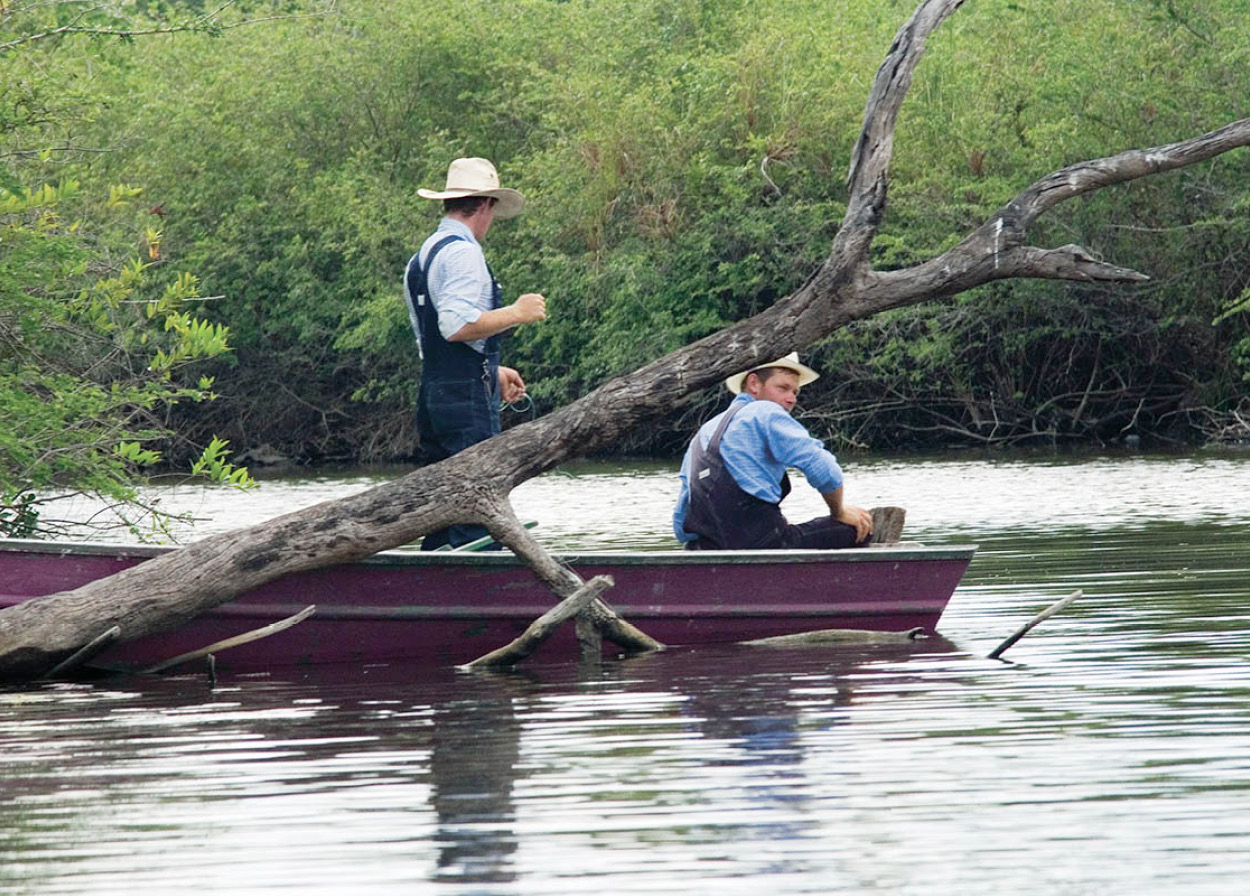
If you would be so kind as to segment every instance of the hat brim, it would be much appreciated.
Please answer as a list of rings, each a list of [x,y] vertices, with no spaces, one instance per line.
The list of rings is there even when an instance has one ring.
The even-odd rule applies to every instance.
[[[819,374],[814,370],[800,363],[786,359],[779,360],[759,365],[748,370],[729,376],[724,382],[729,391],[736,395],[741,393],[746,379],[751,373],[768,368],[781,368],[798,374],[800,387],[805,386],[819,378]]]
[[[515,189],[503,188],[484,190],[453,189],[442,191],[434,191],[421,188],[416,191],[421,198],[432,200],[441,200],[479,196],[491,197],[497,200],[495,207],[495,218],[512,218],[521,212],[525,202],[525,196]]]

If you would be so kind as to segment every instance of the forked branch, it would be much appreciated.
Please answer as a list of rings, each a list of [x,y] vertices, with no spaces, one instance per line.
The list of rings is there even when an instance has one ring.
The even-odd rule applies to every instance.
[[[1086,281],[1134,282],[1149,279],[1146,275],[1094,259],[1083,247],[1070,245],[1051,250],[1026,245],[1027,231],[1043,213],[1070,199],[1114,185],[1192,165],[1235,149],[1250,146],[1250,119],[1243,119],[1202,135],[1179,142],[1070,165],[1035,182],[955,247],[930,261],[899,271],[874,273],[866,288],[875,306],[896,307],[938,296],[955,294],[991,281],[1018,277]]]

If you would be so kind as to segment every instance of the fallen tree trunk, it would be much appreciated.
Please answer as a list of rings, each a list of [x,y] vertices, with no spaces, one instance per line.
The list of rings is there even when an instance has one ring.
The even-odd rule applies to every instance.
[[[903,631],[885,631],[850,629],[828,629],[757,639],[741,642],[745,646],[786,648],[837,645],[870,645],[908,643],[927,637],[923,628],[914,628]]]
[[[1097,260],[1078,246],[1042,249],[1026,244],[1027,230],[1039,215],[1068,199],[1118,183],[1196,163],[1250,143],[1250,119],[1186,141],[1069,166],[1033,184],[952,249],[912,268],[883,272],[872,270],[868,254],[886,207],[888,171],[897,116],[929,36],[962,0],[926,0],[901,28],[875,78],[850,166],[847,210],[827,259],[800,289],[759,314],[610,381],[578,401],[445,460],[359,494],[292,513],[263,524],[208,538],[72,592],[35,599],[0,612],[0,678],[36,679],[115,626],[123,641],[175,626],[260,584],[291,573],[351,560],[406,543],[453,522],[483,522],[497,540],[522,555],[562,599],[583,584],[528,536],[510,511],[508,495],[516,485],[567,460],[602,448],[732,373],[800,349],[857,319],[1011,277],[1132,282],[1145,276]],[[596,599],[588,611],[606,637],[656,645]]]

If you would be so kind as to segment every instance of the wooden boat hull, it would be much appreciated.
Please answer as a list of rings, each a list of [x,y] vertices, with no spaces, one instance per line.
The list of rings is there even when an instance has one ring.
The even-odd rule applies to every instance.
[[[235,668],[331,663],[422,662],[460,665],[507,643],[553,604],[553,596],[509,553],[428,553],[390,550],[361,561],[288,576],[246,593],[174,630],[114,645],[98,657],[97,663],[148,666],[296,614],[311,603],[317,606],[313,616],[284,632],[222,653],[218,661]],[[603,552],[561,557],[585,578],[610,574],[616,585],[603,596],[623,617],[668,646],[725,643],[830,628],[853,628],[892,631],[921,627],[932,631],[974,554],[974,545],[941,547],[912,546],[835,551]],[[12,540],[0,542],[0,607],[77,587],[148,559],[168,548]],[[575,651],[573,633],[561,631],[542,650],[547,657],[571,656]]]

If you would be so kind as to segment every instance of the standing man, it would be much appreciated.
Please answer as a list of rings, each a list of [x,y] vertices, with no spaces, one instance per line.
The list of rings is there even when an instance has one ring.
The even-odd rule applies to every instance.
[[[866,544],[872,532],[870,511],[843,503],[843,475],[835,457],[791,415],[801,387],[819,378],[817,373],[799,362],[796,352],[783,358],[728,378],[725,385],[737,396],[725,411],[705,423],[692,439],[680,470],[681,488],[673,519],[675,535],[689,549],[845,548]],[[829,506],[829,515],[798,525],[788,523],[778,506],[790,489],[788,466],[799,468]]]
[[[422,462],[438,462],[500,432],[500,401],[513,402],[525,395],[526,385],[517,370],[499,365],[501,333],[517,325],[546,319],[545,298],[537,293],[525,293],[509,306],[502,305],[500,289],[486,261],[480,244],[495,219],[511,218],[521,211],[525,197],[517,190],[502,188],[495,167],[485,158],[460,158],[450,163],[444,191],[417,190],[421,198],[443,201],[444,218],[408,264],[405,274],[405,299],[423,363],[416,415]],[[422,550],[465,544],[488,534],[481,525],[457,525],[426,535]]]

